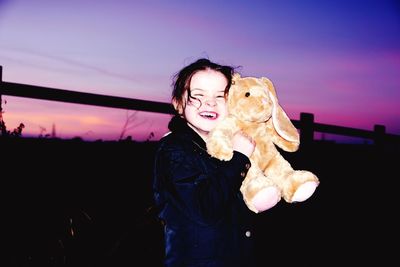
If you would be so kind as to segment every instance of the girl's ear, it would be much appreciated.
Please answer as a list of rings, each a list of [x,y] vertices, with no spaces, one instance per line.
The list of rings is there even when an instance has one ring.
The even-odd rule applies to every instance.
[[[183,115],[183,108],[182,104],[178,103],[179,102],[175,99],[173,99],[172,102],[172,104],[175,110],[176,110],[179,115]]]

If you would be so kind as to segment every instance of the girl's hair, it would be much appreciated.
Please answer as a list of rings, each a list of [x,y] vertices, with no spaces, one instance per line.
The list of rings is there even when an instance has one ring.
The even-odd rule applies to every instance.
[[[172,100],[176,105],[176,110],[179,114],[179,110],[183,110],[186,102],[183,98],[185,92],[188,92],[186,101],[190,101],[193,97],[191,96],[190,83],[192,78],[194,74],[200,71],[207,70],[213,70],[219,72],[224,75],[227,80],[227,85],[224,91],[225,97],[228,93],[232,82],[232,77],[234,73],[235,68],[231,66],[222,65],[212,62],[208,59],[204,58],[201,58],[186,66],[173,76],[173,80],[172,87],[173,85],[172,96]]]

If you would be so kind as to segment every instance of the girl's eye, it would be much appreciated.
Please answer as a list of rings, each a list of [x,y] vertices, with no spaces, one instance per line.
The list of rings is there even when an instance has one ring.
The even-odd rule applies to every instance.
[[[225,96],[223,95],[219,95],[221,96],[217,96],[217,98],[225,98]]]

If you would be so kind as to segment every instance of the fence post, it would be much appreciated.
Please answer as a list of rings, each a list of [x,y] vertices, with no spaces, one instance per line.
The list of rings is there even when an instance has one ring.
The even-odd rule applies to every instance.
[[[314,126],[313,128],[314,120],[314,115],[311,113],[302,113],[304,112],[300,113],[300,143],[305,147],[306,147],[312,144],[314,137]]]
[[[0,64],[0,127],[2,124],[3,119],[2,115],[3,111],[2,110],[2,67]]]
[[[386,130],[384,125],[374,125],[374,135],[373,140],[374,138],[374,144],[378,146],[382,146],[384,145],[384,141]]]

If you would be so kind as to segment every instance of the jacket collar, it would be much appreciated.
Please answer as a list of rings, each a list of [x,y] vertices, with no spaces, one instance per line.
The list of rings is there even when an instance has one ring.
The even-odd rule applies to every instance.
[[[206,144],[204,141],[193,129],[188,126],[186,120],[185,120],[178,115],[175,115],[170,121],[168,125],[169,130],[172,132],[185,135],[200,147],[205,150],[206,150]]]

